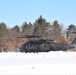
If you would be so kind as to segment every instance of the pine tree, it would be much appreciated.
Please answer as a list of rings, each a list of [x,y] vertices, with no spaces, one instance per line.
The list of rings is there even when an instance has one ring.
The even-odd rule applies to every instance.
[[[5,47],[5,41],[6,43],[8,36],[9,38],[9,32],[5,23],[1,22],[0,25],[0,50],[2,50],[3,51]]]
[[[46,36],[48,34],[49,22],[48,22],[41,16],[35,21],[34,26],[34,30],[33,34],[36,35]]]
[[[51,26],[51,34],[53,39],[56,40],[57,40],[58,37],[62,35],[62,28],[60,24],[59,24],[57,20],[55,20]]]

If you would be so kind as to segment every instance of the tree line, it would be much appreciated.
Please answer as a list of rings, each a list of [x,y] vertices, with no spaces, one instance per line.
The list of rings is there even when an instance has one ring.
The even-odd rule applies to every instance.
[[[3,22],[0,23],[0,51],[8,51],[6,50],[11,51],[12,51],[16,48],[20,48],[18,47],[23,43],[23,39],[21,39],[15,38],[21,35],[33,35],[37,36],[38,35],[43,37],[40,39],[47,39],[52,40],[50,39],[54,40],[59,43],[69,43],[71,39],[72,40],[74,37],[75,39],[76,33],[75,35],[76,30],[76,26],[73,24],[68,25],[68,28],[64,29],[64,26],[61,24],[56,20],[53,22],[49,22],[44,18],[43,18],[41,14],[35,21],[34,23],[28,22],[30,23],[24,22],[21,26],[17,25],[13,26],[15,27],[9,28],[8,28],[6,24]]]

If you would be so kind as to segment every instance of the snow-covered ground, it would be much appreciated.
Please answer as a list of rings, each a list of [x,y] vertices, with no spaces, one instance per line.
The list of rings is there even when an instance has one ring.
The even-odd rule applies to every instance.
[[[22,53],[18,52],[18,53],[13,52],[9,52],[5,53],[4,52],[0,53],[0,75],[2,74],[9,75],[15,74],[15,75],[19,74],[17,75],[23,75],[21,74],[26,75],[24,74],[28,75],[26,74],[31,75],[39,75],[37,74],[42,75],[42,74],[45,75],[51,75],[49,74],[54,75],[63,75],[61,74],[68,75],[76,75],[76,52],[71,52],[67,51],[69,52],[55,51],[56,52],[50,51],[52,52],[44,53],[46,52],[42,53]]]

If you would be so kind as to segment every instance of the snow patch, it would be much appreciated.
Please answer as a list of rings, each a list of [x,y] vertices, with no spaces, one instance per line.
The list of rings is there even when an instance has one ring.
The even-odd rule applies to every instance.
[[[76,74],[76,52],[68,52],[70,51],[66,52],[60,51],[54,51],[56,52],[50,51],[52,52],[49,52],[45,53],[47,52],[39,53],[23,53],[17,52],[19,53],[11,52],[6,52],[6,53],[4,52],[0,53],[0,75],[2,74],[6,74],[10,75],[15,74],[22,74],[20,75],[25,74],[27,75],[28,74],[32,75],[33,73],[34,75],[39,74],[39,75],[41,74],[45,75],[50,74],[56,74],[54,75],[58,74],[56,75],[61,74],[59,75],[63,74],[68,75],[66,74],[70,75],[69,74],[73,75],[71,74]]]

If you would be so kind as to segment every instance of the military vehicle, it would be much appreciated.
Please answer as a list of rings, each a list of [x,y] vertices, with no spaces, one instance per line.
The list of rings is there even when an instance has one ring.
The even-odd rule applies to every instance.
[[[61,51],[66,51],[70,49],[76,48],[76,37],[71,44],[60,44],[56,43],[52,40],[41,40],[37,39],[35,40],[31,40],[23,44],[19,49],[20,52],[27,52],[25,53],[30,52],[45,52],[54,51],[58,51],[63,50]],[[30,37],[38,38],[42,36],[27,36],[25,37],[20,37],[23,38],[32,38]]]

